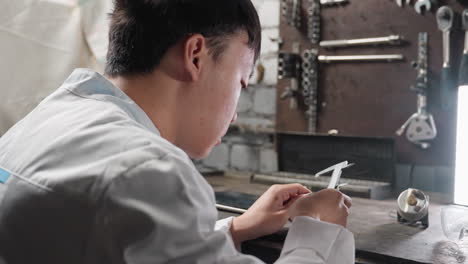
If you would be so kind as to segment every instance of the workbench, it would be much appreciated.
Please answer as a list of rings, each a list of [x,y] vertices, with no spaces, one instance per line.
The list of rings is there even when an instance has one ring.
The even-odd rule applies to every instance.
[[[454,242],[450,242],[444,235],[441,225],[441,208],[454,205],[434,202],[438,198],[434,195],[430,196],[431,202],[429,210],[429,226],[426,230],[418,226],[405,225],[397,223],[396,200],[392,199],[382,201],[359,198],[353,198],[353,205],[350,209],[350,214],[348,220],[348,229],[354,234],[356,246],[356,263],[435,263],[439,264],[462,263],[467,263],[468,249],[460,249]],[[275,234],[244,243],[242,248],[244,253],[255,255],[268,263],[272,263],[279,255],[288,230],[282,230]],[[251,183],[248,178],[220,176],[207,176],[206,178],[216,192],[239,192],[258,196],[268,189],[268,185]],[[220,211],[219,218],[236,215]],[[462,262],[457,262],[456,256],[463,258]]]

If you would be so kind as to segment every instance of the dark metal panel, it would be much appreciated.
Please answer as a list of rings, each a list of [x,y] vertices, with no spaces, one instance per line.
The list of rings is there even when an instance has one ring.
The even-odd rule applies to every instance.
[[[319,101],[318,133],[326,133],[332,129],[337,129],[341,135],[365,137],[386,137],[395,139],[398,162],[425,165],[454,166],[456,113],[444,111],[439,107],[438,91],[442,58],[442,33],[438,30],[435,18],[436,8],[424,15],[417,14],[412,6],[398,7],[393,0],[357,0],[345,6],[322,8],[322,39],[327,40],[385,36],[393,34],[403,35],[407,40],[404,46],[357,47],[337,50],[320,49],[320,54],[337,55],[370,54],[387,54],[400,53],[405,55],[406,61],[401,62],[345,63],[320,64],[318,97]],[[417,58],[418,32],[429,32],[429,63],[431,91],[429,95],[429,110],[434,116],[438,130],[438,136],[429,150],[423,150],[407,141],[404,136],[400,137],[395,136],[395,132],[416,109],[416,94],[408,89],[415,83],[416,73],[410,63]],[[289,100],[281,101],[278,96],[277,127],[278,132],[305,132],[307,128],[304,105],[300,105],[299,110],[289,110]],[[283,40],[282,51],[291,52],[293,42],[297,41],[301,42],[301,50],[312,46],[303,33],[285,23],[281,17],[280,35]],[[452,64],[456,72],[462,52],[463,40],[463,32],[459,30],[453,33]],[[438,1],[450,5],[459,15],[464,8],[457,0]],[[281,94],[289,83],[287,79],[278,81],[278,94]]]
[[[393,183],[394,179],[395,156],[394,149],[394,141],[390,138],[370,138],[330,136],[289,134],[278,134],[278,139],[277,144],[279,156],[279,170],[299,173],[314,174],[330,166],[342,161],[347,160],[355,165],[342,171],[342,176],[344,178],[377,181]]]

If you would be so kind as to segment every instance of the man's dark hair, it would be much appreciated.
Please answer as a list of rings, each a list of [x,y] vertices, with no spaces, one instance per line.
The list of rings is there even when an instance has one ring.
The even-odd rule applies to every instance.
[[[261,28],[257,12],[250,0],[114,0],[115,7],[111,15],[109,38],[109,49],[107,55],[106,74],[113,77],[118,76],[138,75],[152,72],[159,64],[162,58],[168,49],[184,38],[197,33],[201,34],[206,38],[209,51],[215,60],[222,54],[230,37],[234,34],[243,30],[248,34],[248,46],[255,52],[255,60],[257,60],[260,52],[261,38]]]

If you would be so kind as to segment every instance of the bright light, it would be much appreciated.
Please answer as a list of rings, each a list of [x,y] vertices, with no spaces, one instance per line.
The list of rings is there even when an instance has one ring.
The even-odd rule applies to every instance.
[[[455,178],[454,199],[454,203],[462,205],[468,205],[468,86],[460,86],[458,92],[458,102],[457,125],[456,155]]]

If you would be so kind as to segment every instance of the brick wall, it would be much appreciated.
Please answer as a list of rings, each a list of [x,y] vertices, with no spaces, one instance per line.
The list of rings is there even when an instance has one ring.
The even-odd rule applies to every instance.
[[[269,172],[277,170],[277,155],[274,148],[272,135],[275,125],[276,103],[277,64],[278,44],[273,40],[279,37],[279,0],[253,0],[259,14],[262,26],[262,51],[257,66],[264,69],[263,79],[259,80],[260,74],[257,67],[247,89],[242,91],[237,109],[238,117],[231,130],[224,138],[221,144],[213,149],[211,153],[206,159],[196,162],[197,167],[203,172],[211,169],[218,170],[256,171]]]

